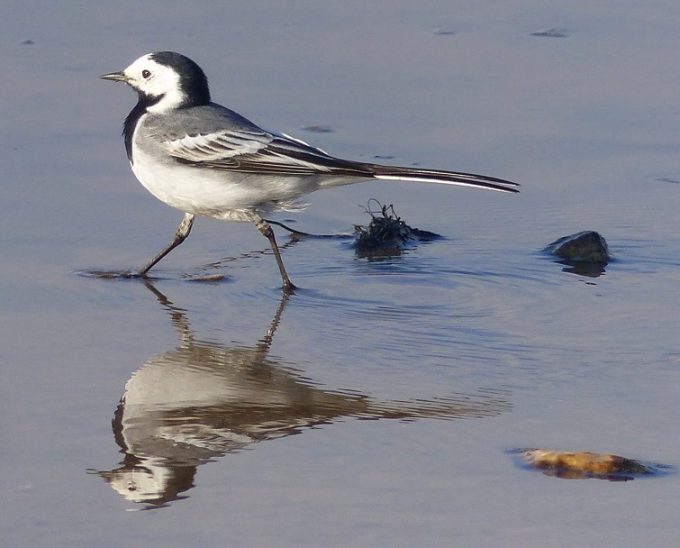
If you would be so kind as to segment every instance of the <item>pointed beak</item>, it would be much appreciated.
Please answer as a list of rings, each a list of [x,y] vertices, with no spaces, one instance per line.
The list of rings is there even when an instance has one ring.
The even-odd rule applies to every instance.
[[[114,72],[102,75],[100,78],[109,80],[122,82],[126,83],[127,82],[127,78],[123,71],[118,71],[120,72]]]

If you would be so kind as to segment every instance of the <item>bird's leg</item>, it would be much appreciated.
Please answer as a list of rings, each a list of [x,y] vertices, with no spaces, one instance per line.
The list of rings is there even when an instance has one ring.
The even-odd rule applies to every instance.
[[[145,277],[148,271],[165,257],[169,253],[186,239],[190,233],[195,217],[193,214],[185,213],[184,217],[177,229],[172,243],[155,256],[148,264],[139,271],[140,276]]]
[[[267,219],[263,219],[269,224],[278,226],[282,228],[290,233],[292,239],[298,240],[305,237],[310,237],[314,235],[299,231],[292,228],[281,222]]]
[[[278,246],[275,237],[273,229],[268,222],[258,215],[255,215],[253,220],[260,233],[267,238],[274,253],[283,282],[283,288],[284,292],[289,293],[296,289],[296,287],[289,278],[282,260]]]

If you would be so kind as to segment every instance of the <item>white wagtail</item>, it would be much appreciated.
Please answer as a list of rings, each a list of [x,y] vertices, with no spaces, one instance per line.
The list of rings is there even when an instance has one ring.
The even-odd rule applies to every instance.
[[[407,167],[389,166],[339,159],[288,135],[264,130],[233,111],[211,101],[207,79],[202,69],[193,61],[178,53],[165,51],[143,55],[122,71],[105,74],[102,78],[127,83],[138,93],[138,102],[125,120],[123,133],[128,158],[135,176],[155,197],[185,213],[172,242],[138,272],[142,276],[188,237],[196,214],[226,220],[251,221],[270,242],[283,280],[284,291],[295,287],[287,275],[271,226],[262,216],[276,210],[291,209],[299,197],[320,189],[349,184],[371,179],[439,183],[475,187],[507,192],[518,192],[517,184],[506,180],[474,174]]]

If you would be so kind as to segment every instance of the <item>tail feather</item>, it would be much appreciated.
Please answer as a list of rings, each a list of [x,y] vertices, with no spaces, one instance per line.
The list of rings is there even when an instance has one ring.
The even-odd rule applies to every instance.
[[[434,183],[464,186],[481,188],[504,192],[510,192],[515,193],[519,192],[519,184],[504,179],[469,173],[405,167],[387,166],[376,164],[367,164],[376,179],[387,180],[395,180]]]

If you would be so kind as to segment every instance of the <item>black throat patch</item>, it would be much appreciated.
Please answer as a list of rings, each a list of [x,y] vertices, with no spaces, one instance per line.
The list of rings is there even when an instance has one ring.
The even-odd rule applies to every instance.
[[[130,163],[134,163],[133,156],[133,150],[132,141],[135,129],[141,116],[147,112],[147,108],[159,102],[164,96],[151,96],[139,94],[139,99],[133,110],[129,113],[124,122],[123,129],[123,133],[126,151]]]

